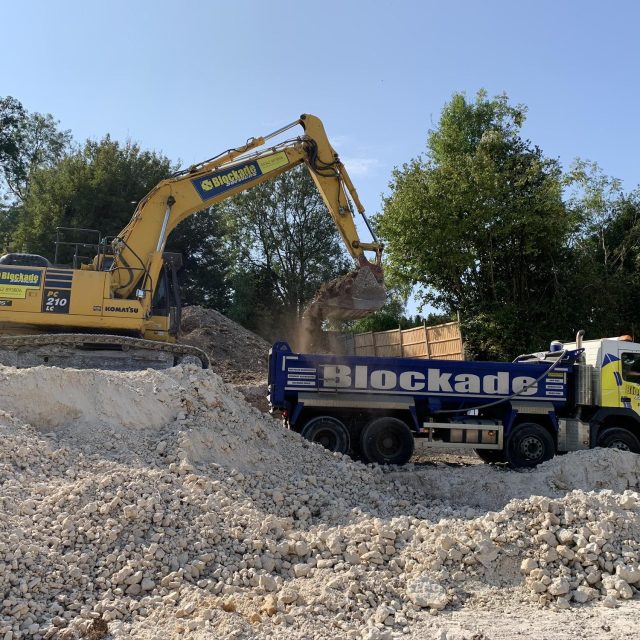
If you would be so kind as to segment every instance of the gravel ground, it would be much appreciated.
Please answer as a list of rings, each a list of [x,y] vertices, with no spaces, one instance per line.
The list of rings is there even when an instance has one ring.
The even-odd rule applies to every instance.
[[[585,637],[620,638],[636,634],[640,579],[640,457],[622,451],[596,450],[561,456],[532,471],[518,472],[476,463],[477,459],[452,451],[436,459],[424,454],[402,469],[367,466],[308,443],[250,405],[240,393],[213,372],[186,366],[162,371],[120,372],[0,368],[0,554],[0,638],[112,638],[363,639],[435,638],[439,640]]]

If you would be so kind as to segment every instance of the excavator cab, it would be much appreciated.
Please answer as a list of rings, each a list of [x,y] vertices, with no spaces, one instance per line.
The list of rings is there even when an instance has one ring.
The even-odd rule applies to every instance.
[[[51,266],[51,264],[47,258],[36,254],[22,253],[8,253],[0,256],[0,265],[21,266],[31,266],[47,268]]]

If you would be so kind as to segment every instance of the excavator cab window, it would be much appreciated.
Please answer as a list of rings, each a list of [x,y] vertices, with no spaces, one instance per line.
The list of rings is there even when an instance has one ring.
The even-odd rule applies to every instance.
[[[167,271],[167,265],[165,265],[159,275],[157,286],[156,286],[152,303],[152,315],[157,316],[166,316],[169,312],[169,297]]]
[[[640,353],[626,352],[621,354],[622,368],[622,377],[624,381],[631,382],[636,384],[640,384]]]
[[[177,265],[182,261],[165,257],[165,262],[159,276],[152,303],[152,315],[161,316],[169,316],[169,334],[174,336],[178,334],[180,328],[181,316],[181,307],[180,290],[177,278]]]

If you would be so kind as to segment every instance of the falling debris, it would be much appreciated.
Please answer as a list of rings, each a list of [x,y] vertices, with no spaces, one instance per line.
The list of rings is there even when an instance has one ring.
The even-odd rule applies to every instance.
[[[362,318],[380,309],[386,301],[386,289],[376,277],[373,270],[376,266],[370,265],[350,272],[321,286],[314,298],[305,312],[305,316],[326,319],[338,319],[345,320]]]
[[[304,312],[301,322],[299,334],[296,338],[296,347],[299,351],[308,352],[314,352],[321,351],[323,347],[322,330],[323,322],[328,319],[339,320],[352,320],[365,317],[382,308],[386,300],[386,290],[381,282],[382,274],[378,267],[374,265],[368,265],[359,268],[329,282],[322,285]]]

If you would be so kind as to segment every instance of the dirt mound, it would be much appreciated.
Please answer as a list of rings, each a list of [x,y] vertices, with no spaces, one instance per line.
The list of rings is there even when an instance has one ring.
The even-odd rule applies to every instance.
[[[270,345],[267,341],[216,311],[198,306],[192,306],[183,308],[182,323],[182,334],[180,342],[198,347],[206,352],[211,357],[211,368],[227,382],[242,384],[250,384],[255,381],[260,382],[266,378]]]

